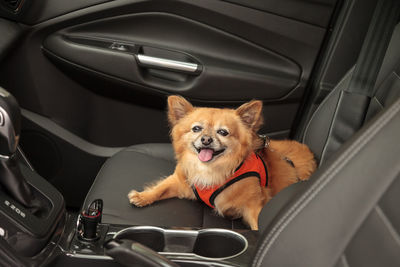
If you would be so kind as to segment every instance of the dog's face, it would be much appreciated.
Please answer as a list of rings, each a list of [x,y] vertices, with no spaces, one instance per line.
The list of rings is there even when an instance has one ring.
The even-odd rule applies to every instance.
[[[261,114],[262,106],[262,101],[254,101],[247,103],[236,109],[196,108],[183,98],[178,96],[169,96],[168,103],[169,110],[168,114],[172,129],[171,133],[173,144],[178,161],[185,165],[185,168],[194,172],[196,176],[203,171],[213,172],[213,175],[207,173],[207,176],[223,176],[233,172],[233,171],[247,156],[250,152],[254,150],[255,142],[255,135],[262,123],[262,118]],[[211,181],[205,181],[206,184],[214,183]]]

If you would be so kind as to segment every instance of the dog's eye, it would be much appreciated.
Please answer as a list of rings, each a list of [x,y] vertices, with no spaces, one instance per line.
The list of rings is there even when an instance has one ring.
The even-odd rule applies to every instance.
[[[224,129],[221,129],[217,130],[217,132],[218,134],[224,136],[226,136],[230,133],[226,130]]]
[[[203,128],[200,126],[194,126],[192,129],[193,132],[200,132]]]

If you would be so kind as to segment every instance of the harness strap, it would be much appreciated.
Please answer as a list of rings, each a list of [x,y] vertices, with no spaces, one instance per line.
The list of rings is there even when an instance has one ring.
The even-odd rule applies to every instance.
[[[198,200],[202,202],[203,202],[203,201],[199,195],[199,194],[195,186],[193,185],[191,186],[194,193],[197,199]]]
[[[210,197],[209,201],[213,207],[214,206],[215,206],[214,202],[216,197],[225,189],[236,182],[249,177],[258,177],[256,178],[260,179],[260,174],[257,172],[246,172],[231,180],[222,186],[217,189]]]
[[[268,176],[269,178],[267,167],[264,161],[261,156],[260,156],[256,153],[255,152],[256,157],[261,160],[261,161],[263,165],[266,177],[266,182],[265,187],[269,186],[268,185]],[[260,176],[259,178],[261,179]]]
[[[268,174],[267,167],[263,159],[256,153],[253,153],[251,162],[258,161],[256,167],[249,167],[249,161],[244,161],[236,168],[235,172],[237,176],[232,177],[224,184],[218,187],[206,189],[197,188],[194,184],[192,187],[192,189],[197,199],[203,202],[209,206],[213,208],[215,207],[215,200],[218,195],[224,190],[228,187],[237,182],[246,178],[253,177],[257,177],[259,180],[261,186],[268,187]]]

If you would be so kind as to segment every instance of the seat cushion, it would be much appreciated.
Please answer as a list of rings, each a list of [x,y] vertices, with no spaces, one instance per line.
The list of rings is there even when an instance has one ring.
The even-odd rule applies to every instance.
[[[164,200],[154,203],[148,207],[138,208],[130,204],[127,197],[128,192],[132,189],[143,190],[144,186],[169,175],[173,173],[176,164],[173,151],[171,144],[143,144],[126,148],[107,160],[101,169],[86,198],[84,208],[95,199],[99,198],[104,200],[103,215],[102,223],[106,223],[130,225],[147,225],[169,227],[194,227],[203,228],[218,227],[232,229],[246,228],[239,220],[231,221],[218,216],[207,206],[197,201],[181,199],[170,199]]]

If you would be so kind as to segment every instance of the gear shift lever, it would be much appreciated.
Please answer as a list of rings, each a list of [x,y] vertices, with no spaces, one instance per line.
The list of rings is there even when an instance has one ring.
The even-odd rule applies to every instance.
[[[14,255],[26,257],[33,257],[39,253],[48,244],[51,237],[59,235],[62,231],[56,230],[64,228],[65,210],[65,203],[61,194],[49,183],[37,173],[23,165],[19,164],[19,158],[17,152],[20,130],[20,109],[14,97],[8,92],[0,87],[0,224],[0,240],[8,242],[5,245],[0,243],[1,250],[4,255]],[[7,247],[8,244],[11,248]]]
[[[33,212],[39,208],[40,204],[38,200],[36,200],[30,186],[26,181],[21,172],[15,154],[18,145],[20,130],[20,110],[17,102],[13,96],[7,91],[0,87],[0,185],[3,186],[14,199],[27,208],[32,208]]]
[[[19,135],[20,131],[20,112],[18,104],[13,96],[7,91],[0,87],[0,157],[5,158],[12,156],[15,152],[18,144]]]

